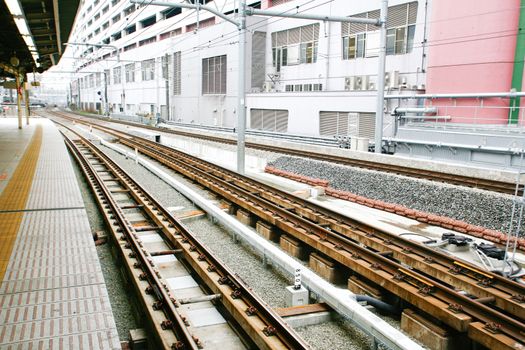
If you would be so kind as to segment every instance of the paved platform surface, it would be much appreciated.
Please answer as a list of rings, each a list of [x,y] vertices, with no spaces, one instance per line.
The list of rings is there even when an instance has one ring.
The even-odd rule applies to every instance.
[[[32,119],[30,127],[18,131],[16,119],[6,119],[0,118],[0,246],[0,313],[0,349],[120,349],[119,340],[107,292],[82,197],[67,150],[58,131],[52,122],[46,119]]]

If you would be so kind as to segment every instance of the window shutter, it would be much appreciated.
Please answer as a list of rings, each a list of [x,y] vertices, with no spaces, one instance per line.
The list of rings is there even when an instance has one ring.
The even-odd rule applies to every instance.
[[[263,110],[261,109],[251,109],[250,118],[250,127],[253,129],[261,130],[262,129],[263,115]]]
[[[314,30],[313,25],[309,25],[301,27],[300,26],[301,33],[301,37],[300,39],[301,43],[309,42],[314,40]]]
[[[321,111],[320,114],[320,124],[319,122],[320,127],[319,131],[321,136],[333,136],[337,134],[337,128],[338,112],[329,112]]]
[[[288,30],[288,39],[287,43],[288,45],[293,44],[299,44],[300,42],[300,36],[301,32],[300,27],[296,28],[295,28]]]
[[[353,136],[358,136],[359,131],[358,128],[359,118],[359,114],[357,113],[348,113],[348,135]]]
[[[359,113],[358,134],[359,137],[365,137],[370,139],[374,139],[375,129],[375,114],[373,113]]]
[[[376,10],[368,12],[368,18],[373,19],[380,19],[380,10]],[[367,31],[374,31],[379,29],[379,28],[372,24],[367,24]]]
[[[287,132],[288,118],[288,111],[286,110],[276,110],[275,113],[275,121],[276,119],[275,126],[275,131],[280,132]]]
[[[408,5],[409,4],[403,4],[395,6],[389,8],[388,10],[387,23],[387,28],[392,28],[396,27],[405,26],[407,21]]]
[[[409,25],[413,24],[416,24],[417,18],[418,2],[411,2],[412,3],[409,3],[408,19],[408,23]]]
[[[349,30],[348,35],[364,32],[367,30],[366,24],[358,23],[349,23]],[[368,14],[364,13],[360,13],[362,14],[353,15],[352,17],[362,18],[366,18]]]

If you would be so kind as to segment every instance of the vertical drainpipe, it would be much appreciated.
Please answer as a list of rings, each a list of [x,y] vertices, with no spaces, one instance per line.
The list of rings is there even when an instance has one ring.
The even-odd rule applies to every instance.
[[[518,32],[516,38],[516,46],[512,79],[512,83],[511,88],[518,92],[522,91],[523,76],[524,70],[525,46],[525,0],[521,0],[520,9],[520,15],[518,28]],[[510,107],[508,120],[509,124],[517,124],[519,120],[520,104],[520,97],[512,97],[510,100]]]

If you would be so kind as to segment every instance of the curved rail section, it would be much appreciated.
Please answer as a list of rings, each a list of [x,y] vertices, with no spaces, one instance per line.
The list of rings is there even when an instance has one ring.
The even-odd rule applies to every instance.
[[[517,345],[525,344],[525,289],[522,285],[493,273],[482,271],[468,262],[458,260],[425,246],[392,234],[378,230],[294,196],[223,168],[163,145],[109,128],[94,125],[92,126],[119,139],[121,143],[135,149],[193,180],[281,231],[298,239],[315,251],[336,261],[343,266],[372,282],[441,321],[457,331],[466,332],[474,340],[488,347],[513,348]]]
[[[120,249],[135,286],[142,297],[141,301],[156,334],[157,342],[167,349],[198,349],[210,346],[240,349],[254,347],[262,349],[308,349],[308,345],[270,308],[245,285],[243,281],[213,255],[184,225],[165,209],[143,188],[88,140],[77,134],[74,140],[64,134],[67,146],[84,171],[95,194],[98,203]],[[209,324],[202,323],[202,315],[207,313],[215,320]]]
[[[516,184],[507,182],[483,179],[460,175],[449,174],[437,171],[425,170],[418,169],[397,165],[383,164],[378,162],[342,157],[316,152],[297,150],[289,148],[267,145],[251,142],[246,142],[246,147],[278,153],[330,162],[343,165],[396,174],[439,182],[468,187],[478,188],[490,191],[509,194],[514,194],[516,190]],[[85,117],[91,119],[95,119],[159,131],[182,136],[216,142],[235,145],[237,141],[217,136],[204,135],[193,132],[161,128],[124,121],[105,118]],[[523,193],[523,186],[518,190],[519,194]]]

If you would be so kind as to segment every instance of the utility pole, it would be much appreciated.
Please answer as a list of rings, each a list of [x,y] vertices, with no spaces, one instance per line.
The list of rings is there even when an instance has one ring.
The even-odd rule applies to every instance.
[[[108,91],[108,80],[107,74],[105,69],[103,73],[104,75],[104,93],[105,107],[105,111],[104,115],[107,116],[109,116],[110,115],[109,110]]]
[[[165,59],[165,67],[164,67],[166,74],[165,81],[165,85],[166,105],[166,120],[170,120],[170,103],[169,84],[169,63],[168,58],[169,56],[166,52]]]
[[[383,121],[384,115],[384,99],[385,77],[386,49],[386,23],[388,7],[388,0],[382,0],[380,15],[380,44],[378,62],[377,94],[376,109],[375,142],[374,140],[375,153],[382,154]]]
[[[245,174],[245,140],[246,118],[246,90],[245,86],[246,78],[246,74],[245,70],[246,60],[245,44],[246,38],[246,0],[239,0],[239,59],[238,84],[238,97],[237,120],[237,131],[238,135],[237,146],[238,150],[237,155],[237,172],[241,174]]]

